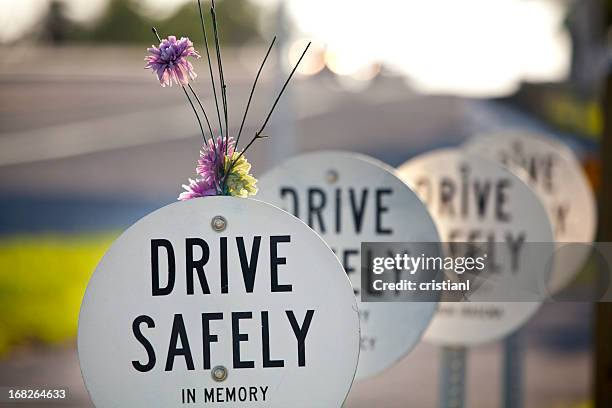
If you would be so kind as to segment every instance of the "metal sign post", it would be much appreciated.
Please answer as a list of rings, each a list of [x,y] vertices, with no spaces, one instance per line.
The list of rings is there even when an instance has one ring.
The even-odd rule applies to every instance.
[[[612,407],[612,303],[597,303],[595,307],[594,338],[594,400],[596,408]],[[605,84],[604,93],[604,132],[601,145],[601,158],[602,168],[600,204],[599,241],[612,241],[612,188],[609,188],[612,184],[612,75],[608,74]]]
[[[466,361],[467,357],[467,349],[464,347],[442,347],[440,382],[440,392],[439,390],[440,399],[439,408],[463,408],[465,405],[466,392],[465,391],[466,386],[465,382],[467,367]]]
[[[523,355],[524,349],[521,336],[521,328],[505,338],[503,342],[503,349],[502,376],[503,380],[502,391],[502,408],[521,408],[523,405]]]

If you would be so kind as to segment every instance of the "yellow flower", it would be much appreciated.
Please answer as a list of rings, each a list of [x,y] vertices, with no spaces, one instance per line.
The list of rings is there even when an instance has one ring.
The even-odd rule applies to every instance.
[[[251,165],[247,160],[245,156],[241,155],[231,169],[231,171],[227,177],[226,184],[227,195],[245,198],[256,194],[258,190],[256,186],[257,179],[250,174]],[[231,157],[227,156],[225,162],[229,167],[229,164],[234,162],[240,153],[241,152],[234,152]]]

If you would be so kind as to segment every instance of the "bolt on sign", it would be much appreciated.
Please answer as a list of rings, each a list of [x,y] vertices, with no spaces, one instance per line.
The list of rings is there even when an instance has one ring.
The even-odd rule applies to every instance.
[[[554,247],[552,229],[545,210],[537,195],[515,175],[497,163],[458,149],[442,149],[414,157],[399,168],[400,175],[420,196],[428,207],[444,242],[469,242],[480,243],[489,257],[493,256],[502,242],[506,258],[517,261],[500,263],[496,278],[509,283],[520,280],[522,274],[538,273],[537,281],[546,283],[548,278],[548,268],[521,268],[514,270],[511,265],[518,265],[527,252],[526,243],[536,242],[546,265],[553,255]],[[439,309],[424,336],[425,340],[444,346],[470,346],[500,339],[519,328],[536,312],[542,302],[538,301],[506,302],[442,302]],[[495,259],[489,258],[488,262],[494,263]]]
[[[215,196],[171,204],[144,217],[121,235],[102,259],[90,281],[81,307],[78,335],[78,352],[83,378],[96,407],[248,406],[253,407],[340,407],[348,394],[356,370],[359,352],[359,318],[352,288],[338,260],[323,240],[300,220],[266,203],[249,199]]]
[[[577,159],[568,147],[552,138],[536,134],[515,131],[486,135],[480,135],[469,140],[464,147],[469,151],[497,160],[527,182],[539,196],[546,208],[553,227],[555,239],[558,243],[559,250],[555,253],[556,260],[550,282],[550,292],[556,292],[568,284],[575,276],[583,265],[589,253],[586,245],[573,246],[571,250],[563,251],[563,243],[592,243],[595,237],[596,227],[596,206],[593,193],[586,177]]]
[[[342,263],[353,284],[356,296],[360,300],[361,242],[440,242],[435,225],[426,208],[414,192],[395,175],[395,170],[376,160],[362,155],[347,152],[327,151],[299,155],[286,161],[262,176],[259,181],[259,198],[276,205],[302,219],[325,239]],[[392,303],[358,303],[361,323],[361,349],[357,374],[358,380],[376,374],[398,361],[411,350],[420,339],[435,311],[438,302]]]

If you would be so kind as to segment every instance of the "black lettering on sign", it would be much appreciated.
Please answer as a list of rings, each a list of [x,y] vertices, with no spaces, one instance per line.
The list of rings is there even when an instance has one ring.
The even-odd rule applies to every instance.
[[[285,207],[283,209],[288,212],[299,218],[300,218],[298,194],[296,190],[294,188],[288,187],[282,187],[280,191],[280,195],[281,199],[284,199],[284,197],[290,195],[292,199],[293,205],[291,210]]]
[[[522,248],[525,241],[525,232],[520,233],[516,236],[510,233],[506,233],[506,241],[510,250],[511,254],[511,265],[512,271],[516,272],[519,268],[519,264],[520,254]]]
[[[260,401],[265,402],[267,397],[266,396],[269,386],[233,386],[227,387],[204,388],[204,404],[208,403],[247,402],[258,402]]]
[[[245,287],[247,293],[252,293],[254,288],[255,279],[257,267],[260,246],[261,240],[261,236],[254,236],[251,252],[250,260],[247,260],[245,245],[243,237],[236,237],[236,241],[238,246],[238,250]]]
[[[536,154],[526,153],[522,141],[517,141],[512,144],[509,151],[503,151],[499,153],[500,161],[506,165],[515,166],[525,169],[531,182],[540,186],[547,194],[552,194],[555,188],[554,183],[554,173],[556,165],[556,161],[554,155],[548,154]]]
[[[184,387],[181,391],[182,398],[181,400],[183,404],[195,403],[196,401],[196,389],[194,388],[190,388],[186,389]]]
[[[369,190],[366,189],[362,190],[361,195],[360,202],[356,204],[355,197],[355,192],[353,188],[349,188],[349,194],[351,207],[355,229],[355,233],[361,233],[363,221],[367,200]],[[379,201],[378,190],[377,192],[377,218],[378,216],[378,205]],[[377,221],[377,229],[378,227],[378,219]]]
[[[204,403],[211,402],[215,402],[215,389],[213,388],[205,388],[204,397]]]
[[[156,357],[154,348],[151,344],[142,333],[140,327],[141,323],[145,323],[148,328],[154,328],[155,324],[152,318],[146,315],[142,315],[134,319],[132,326],[132,330],[135,337],[142,345],[147,353],[148,360],[147,363],[143,364],[136,360],[132,361],[133,367],[138,371],[143,372],[147,372],[154,368],[156,361]]]
[[[248,340],[248,334],[240,333],[240,320],[245,319],[252,319],[252,312],[232,312],[232,332],[233,354],[233,364],[234,368],[254,368],[254,361],[241,360],[240,351],[240,343]]]
[[[470,168],[465,164],[460,166],[460,171],[461,175],[462,185],[461,192],[462,190],[461,199],[461,213],[464,218],[468,216],[469,202],[469,194],[468,196],[469,188],[469,176]]]
[[[165,239],[151,239],[151,255],[152,277],[152,296],[162,296],[170,294],[174,288],[175,280],[175,259],[174,252],[171,242]],[[160,287],[159,249],[162,247],[166,249],[168,261],[168,282],[165,288]]]
[[[208,244],[202,238],[186,238],[186,260],[187,282],[187,295],[194,295],[194,277],[193,271],[196,270],[197,272],[201,290],[203,294],[210,294],[210,291],[204,270],[204,267],[209,260],[210,252]],[[198,261],[193,259],[195,246],[199,247],[202,253],[202,255]]]
[[[278,256],[278,243],[288,243],[291,241],[291,237],[289,235],[285,235],[281,236],[270,236],[270,257],[271,279],[271,292],[292,292],[292,284],[279,284],[278,279],[278,265],[286,265],[286,258]]]
[[[340,189],[336,189],[335,192],[335,231],[338,235],[341,231],[342,219],[342,213],[341,209],[342,204],[341,191]]]
[[[229,284],[228,281],[228,267],[227,244],[227,237],[220,237],[220,260],[221,282],[221,293],[225,294],[228,293]]]
[[[565,203],[560,203],[552,207],[554,216],[553,222],[555,229],[555,235],[558,236],[565,233],[566,229],[567,217],[570,210],[570,206],[567,202]]]
[[[301,327],[298,325],[294,312],[291,310],[287,310],[286,313],[289,319],[290,323],[295,335],[298,345],[298,366],[302,367],[306,365],[305,358],[306,360],[305,351],[305,342],[308,331],[314,314],[314,310],[308,310],[305,317]]]
[[[261,314],[262,340],[262,346],[263,366],[264,368],[277,367],[284,367],[284,360],[275,360],[271,359],[270,354],[270,341],[269,326],[268,311],[262,311]]]
[[[376,189],[376,234],[392,234],[392,228],[386,228],[382,226],[382,216],[384,213],[390,211],[388,207],[383,205],[383,196],[387,195],[391,195],[393,191],[390,189]]]
[[[211,247],[207,241],[201,238],[185,238],[185,254],[184,265],[186,278],[185,283],[185,290],[187,295],[194,295],[198,294],[209,295],[212,289],[209,283],[210,276],[207,276],[206,269],[218,261],[212,258]],[[171,294],[175,290],[176,272],[176,257],[172,243],[165,239],[152,239],[151,243],[151,276],[152,296],[163,296]],[[237,252],[246,294],[254,291],[262,240],[262,236],[254,236],[249,249],[244,236],[235,237],[236,249],[231,255],[235,256]],[[271,293],[282,292],[292,292],[292,284],[279,282],[279,266],[287,264],[287,258],[279,255],[279,245],[291,243],[291,235],[274,235],[269,237],[269,248],[270,270],[270,289]],[[229,262],[228,237],[220,237],[218,250],[219,258],[220,293],[225,294],[229,293],[229,285],[228,268]],[[160,257],[165,251],[168,266],[163,268],[160,264]],[[163,275],[167,275],[167,283],[162,283]],[[196,283],[196,274],[198,278]]]
[[[366,219],[374,219],[374,233],[386,235],[394,233],[391,226],[384,224],[384,215],[391,210],[386,202],[386,197],[394,193],[391,188],[377,188],[372,191],[366,187],[360,189],[352,187],[333,189],[333,197],[328,197],[325,189],[317,187],[309,187],[302,196],[292,187],[281,187],[279,194],[282,201],[290,201],[290,205],[284,205],[283,209],[293,208],[292,214],[303,219],[309,226],[319,233],[324,234],[331,230],[339,234],[348,227],[343,225],[343,212],[348,212],[350,227],[355,234],[362,234]],[[300,199],[304,200],[305,214],[299,213]],[[326,219],[330,224],[326,224]]]
[[[175,358],[178,356],[183,356],[188,370],[195,370],[193,359],[183,318],[181,314],[175,314],[171,334],[165,369],[165,371],[172,371]],[[180,347],[177,345],[180,339]]]
[[[359,249],[345,249],[342,253],[342,263],[347,274],[348,276],[356,271],[354,264],[350,261],[350,257],[353,257],[359,255],[360,251]]]
[[[181,313],[173,315],[164,371],[170,373],[176,366],[176,360],[182,357],[185,362],[185,369],[189,371],[196,371],[188,329]],[[246,360],[241,354],[241,346],[250,341],[250,335],[241,329],[241,321],[253,319],[253,312],[249,311],[230,312],[231,318],[231,342],[234,369],[250,369],[255,368],[255,360]],[[214,321],[222,321],[225,316],[223,312],[202,312],[201,317],[201,327],[202,363],[197,365],[204,370],[210,370],[215,364],[212,360],[214,343],[220,343],[220,336],[214,328]],[[315,311],[311,309],[306,311],[303,321],[299,323],[294,310],[286,310],[282,316],[286,315],[289,325],[282,326],[276,330],[292,330],[297,343],[297,366],[302,367],[306,365],[306,342]],[[156,327],[154,320],[150,316],[142,315],[133,320],[132,329],[135,339],[144,349],[147,355],[147,361],[132,360],[132,365],[138,372],[147,372],[153,370],[156,365],[156,358],[155,347],[142,332],[142,326],[151,329]],[[262,368],[281,368],[286,366],[286,360],[274,355],[271,333],[270,311],[264,310],[260,312],[261,323],[260,327]],[[218,329],[226,326],[216,322]],[[230,342],[229,336],[224,342]],[[200,356],[199,352],[196,357]]]
[[[380,296],[384,294],[380,291],[375,291],[373,283],[375,276],[373,273],[366,273],[365,276],[366,283],[364,289],[369,296]],[[367,262],[366,265],[372,265],[373,260],[374,256],[371,250],[369,250],[364,254]],[[359,293],[356,289],[355,292],[357,294]],[[362,289],[363,287],[365,285],[362,285]]]
[[[476,210],[477,216],[482,220],[486,215],[487,204],[489,201],[488,199],[491,188],[491,182],[486,182],[481,184],[476,182],[474,185],[474,192],[476,203],[477,212]]]
[[[218,247],[202,238],[195,237],[185,238],[184,258],[177,259],[172,243],[166,239],[154,239],[150,241],[152,296],[164,296],[172,293],[175,288],[177,261],[185,270],[185,285],[185,294],[205,296],[216,290],[222,294],[240,292],[235,295],[254,292],[261,247],[261,236],[253,236],[249,245],[246,237],[238,236],[229,241],[227,237],[219,237]],[[160,339],[159,335],[152,337],[145,329],[156,329],[156,322],[152,317],[145,315],[138,316],[132,323],[133,336],[146,353],[146,359],[131,361],[135,371],[146,372],[153,370],[156,365],[156,347],[164,347],[167,351],[164,365],[159,369],[169,373],[177,367],[181,370],[196,371],[191,344],[200,344],[189,337],[194,328],[188,325],[191,317],[186,322],[182,313],[175,313],[168,316],[172,318],[168,343],[160,344],[150,340]],[[256,367],[255,361],[241,357],[241,349],[254,333],[247,331],[245,327],[255,327],[243,321],[253,319],[253,311],[236,311],[226,314],[231,321],[231,333],[217,330],[225,326],[220,323],[227,316],[222,312],[201,312],[201,342],[202,354],[196,352],[195,357],[202,356],[202,362],[196,364],[204,370],[210,370],[213,365],[213,347],[221,342],[224,335],[228,338],[223,340],[227,343],[231,342],[234,369],[248,369]],[[292,243],[291,235],[275,235],[269,237],[269,253],[261,256],[269,256],[270,278],[270,293],[292,292],[293,286],[285,276],[279,276],[281,266],[287,265],[288,259],[280,254]],[[297,366],[302,367],[306,365],[306,341],[315,310],[306,310],[302,323],[298,322],[294,310],[285,310],[282,316],[288,319],[289,325],[281,325],[281,329],[292,330],[297,342]],[[260,328],[262,367],[267,368],[285,368],[287,360],[275,355],[270,326],[274,324],[269,311],[263,310],[256,316],[261,318]],[[244,286],[244,292],[238,282],[234,291],[229,291],[229,261],[240,262],[240,272]],[[220,288],[213,284],[213,270],[220,275]],[[184,388],[185,399],[193,400],[189,388]],[[235,238],[235,248],[227,247]],[[219,273],[211,266],[219,265]],[[159,260],[165,256],[168,266],[163,265],[166,260]],[[218,254],[218,260],[213,257]],[[163,279],[167,274],[168,280]]]
[[[211,369],[211,346],[210,346],[212,342],[218,342],[218,336],[210,334],[210,320],[223,320],[223,313],[202,313],[202,330],[203,338],[202,336],[203,346],[203,369]]]
[[[450,216],[454,216],[454,210],[452,204],[453,199],[455,192],[455,188],[453,180],[443,177],[440,182],[440,190],[439,197],[440,201],[439,208],[439,214],[442,215],[446,214]]]
[[[312,228],[324,234],[326,231],[325,225],[323,221],[322,211],[326,204],[327,199],[326,198],[325,191],[319,188],[308,188],[308,225]],[[318,229],[314,224],[314,219],[316,215],[318,222]]]
[[[496,180],[488,179],[477,179],[470,176],[470,167],[466,164],[461,164],[459,168],[460,176],[459,184],[451,178],[442,176],[435,183],[426,177],[420,177],[415,184],[415,189],[421,199],[431,211],[436,213],[440,216],[451,218],[459,217],[466,218],[472,215],[481,219],[489,217],[501,222],[511,222],[511,217],[507,207],[509,200],[509,190],[512,186],[512,179],[504,178]]]
[[[511,187],[512,184],[510,179],[502,179],[497,182],[496,197],[496,216],[499,221],[506,222],[511,222],[511,216],[508,212],[504,210],[504,206],[508,200],[508,194],[507,189]]]

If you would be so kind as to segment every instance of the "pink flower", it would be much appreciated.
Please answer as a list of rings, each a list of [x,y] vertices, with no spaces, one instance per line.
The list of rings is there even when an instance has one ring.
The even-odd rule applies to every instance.
[[[179,195],[178,200],[184,201],[195,198],[201,197],[212,196],[217,195],[217,191],[215,187],[210,185],[208,182],[202,179],[189,179],[189,185],[185,185],[181,186],[186,190]]]
[[[158,47],[154,46],[146,50],[151,54],[144,59],[148,64],[144,67],[151,69],[157,76],[159,81],[162,86],[172,86],[172,81],[179,85],[187,85],[190,77],[193,81],[197,76],[192,65],[186,58],[191,57],[200,58],[200,55],[195,50],[191,41],[187,37],[183,37],[178,41],[175,36],[170,36],[166,39],[163,39]]]
[[[215,145],[212,140],[207,139],[201,150],[196,171],[209,185],[214,186],[220,191],[222,186],[221,186],[225,172],[226,150],[226,140],[220,136],[218,136]],[[234,152],[234,139],[230,136],[227,146],[227,157],[231,157]]]

